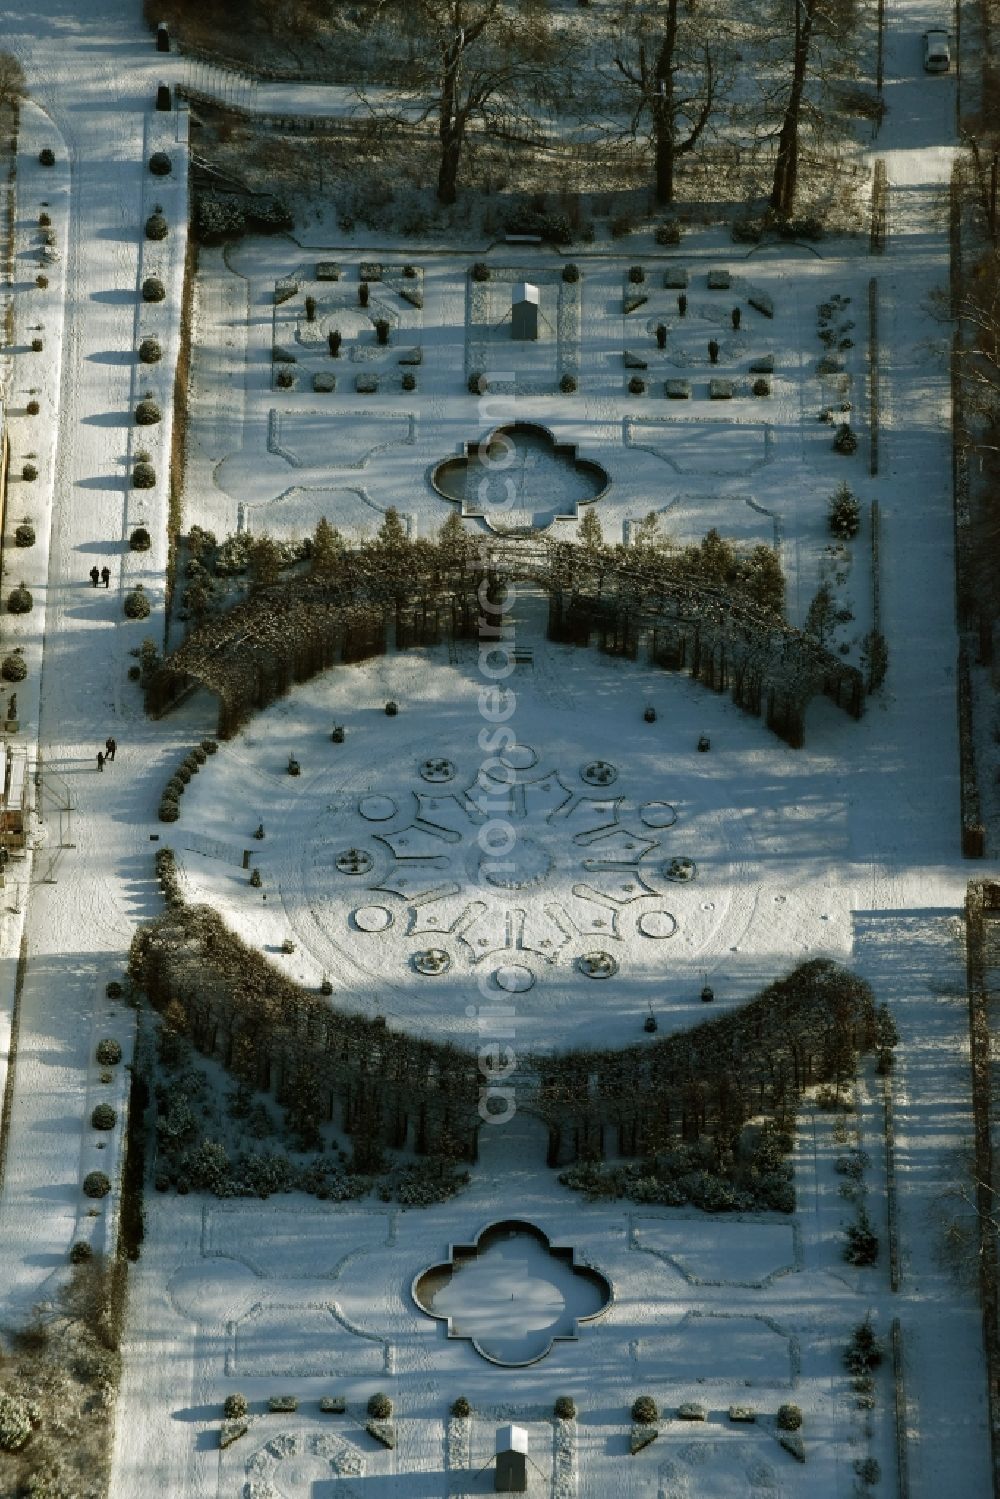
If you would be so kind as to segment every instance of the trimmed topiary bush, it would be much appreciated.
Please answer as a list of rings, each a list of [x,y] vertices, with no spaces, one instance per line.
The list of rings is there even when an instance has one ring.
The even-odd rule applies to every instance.
[[[635,395],[641,395],[645,393],[646,387],[645,381],[639,375],[633,375],[628,382],[628,389],[630,394]]]
[[[16,546],[24,548],[34,545],[36,538],[35,529],[31,521],[26,518],[16,526],[14,538]]]
[[[147,219],[145,225],[145,232],[146,238],[152,241],[161,241],[167,237],[169,228],[166,218],[161,211],[154,211]]]
[[[153,488],[156,483],[156,474],[153,465],[146,461],[140,461],[135,464],[132,476],[133,487],[140,488]]]
[[[247,1398],[244,1394],[237,1392],[227,1396],[224,1403],[224,1416],[228,1419],[241,1419],[248,1414],[249,1406]]]
[[[629,268],[628,276],[629,283],[637,285],[645,283],[645,272],[643,267],[639,265],[634,265]]]
[[[562,375],[560,382],[560,391],[565,394],[574,393],[577,389],[577,380],[574,375],[567,373]]]
[[[124,612],[127,618],[135,620],[144,619],[149,616],[151,609],[149,600],[141,584],[139,584],[127,594],[124,603]]]
[[[149,170],[153,175],[162,176],[168,175],[171,171],[171,160],[168,154],[163,151],[157,151],[150,157],[149,164]]]
[[[95,1052],[96,1061],[102,1066],[111,1066],[120,1063],[122,1056],[121,1044],[115,1038],[103,1038],[98,1042]]]
[[[471,269],[471,276],[474,281],[482,283],[488,282],[491,278],[491,274],[489,266],[482,262],[475,262]]]
[[[468,1418],[471,1414],[472,1406],[466,1397],[460,1396],[452,1403],[451,1410],[452,1416],[463,1419]]]
[[[110,999],[120,998],[124,991],[122,983],[117,980],[110,980],[106,985],[106,996]]]
[[[140,361],[146,364],[158,363],[162,356],[162,351],[159,341],[154,337],[148,337],[143,339],[139,346],[138,355]]]
[[[51,147],[43,147],[39,154],[39,160],[40,164],[47,167],[52,167],[55,163],[55,154]]]
[[[657,1402],[651,1395],[640,1395],[633,1403],[631,1410],[632,1420],[638,1424],[653,1424],[659,1420],[659,1412]]]
[[[278,369],[275,379],[275,383],[278,388],[287,389],[294,387],[295,379],[293,372],[289,369],[285,368]]]
[[[794,1404],[782,1404],[777,1411],[776,1424],[780,1430],[788,1432],[798,1431],[801,1427],[803,1418],[800,1407]]]
[[[161,419],[161,411],[155,400],[147,396],[138,403],[135,412],[135,420],[137,425],[152,425],[158,423]]]
[[[369,1397],[367,1404],[368,1415],[374,1420],[387,1420],[391,1418],[393,1410],[392,1399],[382,1392],[378,1392]]]
[[[117,1121],[117,1115],[115,1110],[109,1103],[99,1103],[92,1112],[91,1123],[93,1128],[103,1131],[113,1130]]]
[[[206,739],[201,742],[201,746],[205,751],[207,755],[214,755],[219,750],[218,742],[213,739]]]
[[[107,1175],[100,1171],[90,1171],[84,1178],[82,1189],[85,1196],[92,1199],[100,1199],[106,1196],[111,1190],[111,1183]]]
[[[156,303],[164,300],[166,293],[164,283],[157,276],[149,276],[142,282],[142,300],[151,303]]]
[[[40,337],[34,337],[31,341],[31,348],[33,352],[42,352],[44,347],[43,339]]]
[[[294,1413],[298,1408],[299,1402],[297,1397],[293,1395],[276,1395],[268,1398],[268,1409],[273,1413]]]
[[[44,289],[48,287],[49,283],[48,277],[42,273],[36,274],[36,287],[40,289]]]
[[[416,376],[412,371],[408,371],[403,374],[401,382],[402,389],[408,392],[413,391],[416,387]]]
[[[28,461],[23,464],[21,474],[23,480],[30,482],[34,481],[38,475],[37,466],[32,462]]]
[[[562,280],[567,283],[575,283],[579,281],[580,277],[579,267],[574,263],[571,262],[564,265],[562,269]]]
[[[471,394],[480,395],[485,394],[488,388],[488,383],[485,374],[478,372],[472,372],[468,378],[468,388]]]
[[[161,799],[158,810],[158,818],[161,822],[170,823],[177,821],[179,818],[179,807],[176,800],[164,795]]]
[[[76,1241],[71,1247],[69,1254],[69,1259],[71,1263],[76,1264],[84,1263],[90,1261],[93,1257],[93,1251],[91,1245],[85,1241]]]
[[[8,612],[15,614],[25,614],[31,611],[33,604],[33,598],[31,593],[23,582],[11,591],[8,600]]]
[[[561,1396],[556,1399],[554,1406],[554,1415],[560,1419],[575,1419],[577,1412],[575,1403],[571,1397],[565,1396]]]
[[[834,450],[840,454],[850,455],[856,452],[858,444],[857,436],[851,426],[847,423],[841,423],[838,427],[833,443]]]
[[[26,413],[33,416],[39,414],[40,408],[39,402],[35,399],[31,399],[26,404]]]
[[[27,675],[27,665],[22,654],[16,651],[5,656],[0,664],[0,676],[4,681],[15,682],[24,680]]]

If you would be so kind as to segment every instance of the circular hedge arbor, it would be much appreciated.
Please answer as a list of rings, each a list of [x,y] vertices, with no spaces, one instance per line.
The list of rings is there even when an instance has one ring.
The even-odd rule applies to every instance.
[[[243,603],[199,627],[149,678],[146,709],[160,715],[199,685],[217,696],[222,739],[290,688],[337,663],[366,659],[383,651],[391,628],[399,649],[479,636],[483,598],[501,602],[508,583],[528,579],[549,595],[549,638],[635,658],[642,650],[665,669],[682,670],[756,714],[791,744],[801,744],[806,706],[820,692],[857,717],[865,701],[860,673],[790,626],[747,585],[731,586],[698,574],[697,559],[658,547],[471,539],[457,523],[432,543],[385,530],[374,541],[314,556],[309,575],[258,586]],[[159,1009],[181,996],[192,1040],[250,1087],[294,1089],[322,1121],[334,1117],[354,1142],[354,1169],[368,1170],[413,1130],[417,1151],[474,1155],[482,1117],[478,1078],[465,1049],[392,1029],[383,1018],[347,1013],[287,977],[227,928],[216,911],[186,905],[171,849],[161,848],[156,863],[168,910],[134,939],[128,973]],[[730,1140],[746,1120],[766,1112],[787,1128],[806,1085],[851,1074],[857,1049],[873,1043],[873,1000],[867,985],[831,962],[815,959],[770,986],[748,1004],[684,1033],[621,1048],[521,1058],[518,1099],[549,1126],[549,1165],[600,1158],[605,1130],[613,1128],[622,1155],[643,1156],[675,1141]]]
[[[481,588],[499,599],[510,582],[528,580],[544,589],[549,599],[548,638],[635,659],[643,652],[666,669],[684,671],[716,692],[727,691],[741,708],[760,717],[792,747],[802,746],[807,703],[821,693],[856,718],[862,716],[865,695],[861,673],[753,597],[751,590],[704,580],[683,556],[657,547],[619,548],[533,540],[496,539],[485,546],[453,533],[437,542],[377,541],[341,552],[329,571],[259,588],[243,603],[195,631],[154,673],[146,686],[146,710],[157,717],[198,685],[219,698],[219,737],[230,737],[246,719],[292,687],[339,662],[352,662],[384,652],[390,625],[398,648],[435,644],[446,638],[477,637]]]

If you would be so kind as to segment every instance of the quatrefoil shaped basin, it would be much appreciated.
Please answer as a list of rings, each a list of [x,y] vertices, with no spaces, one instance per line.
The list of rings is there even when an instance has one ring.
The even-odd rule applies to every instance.
[[[449,1260],[421,1272],[412,1283],[412,1298],[421,1312],[447,1322],[448,1338],[467,1338],[484,1360],[513,1368],[536,1363],[547,1355],[556,1340],[573,1340],[579,1336],[579,1324],[601,1317],[614,1300],[610,1282],[598,1269],[576,1263],[574,1249],[553,1244],[543,1230],[527,1220],[505,1219],[486,1226],[472,1243],[451,1245]]]
[[[610,477],[601,464],[578,456],[576,444],[557,442],[551,432],[539,423],[516,421],[496,427],[484,439],[465,443],[461,454],[445,459],[435,467],[430,477],[434,488],[443,497],[462,506],[462,516],[484,519],[490,528],[500,534],[519,534],[547,529],[556,519],[578,519],[580,505],[600,500],[610,488]]]

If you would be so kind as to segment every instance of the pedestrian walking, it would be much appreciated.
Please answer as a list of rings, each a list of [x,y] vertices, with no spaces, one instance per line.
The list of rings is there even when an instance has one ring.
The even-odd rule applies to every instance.
[[[100,576],[106,588],[108,588],[110,583],[110,569],[105,565],[101,570]]]
[[[686,315],[688,298],[684,293],[680,293],[677,298],[678,312],[682,318]]]
[[[106,759],[111,762],[114,762],[117,748],[116,740],[110,735],[106,741],[105,749],[106,751]]]
[[[732,326],[735,331],[739,331],[741,324],[741,309],[737,307],[732,308],[731,316]]]
[[[100,578],[100,572],[95,564],[91,569],[89,574],[93,587],[97,588]]]
[[[708,351],[710,363],[714,365],[717,364],[720,350],[720,346],[716,340],[713,339],[708,342]]]
[[[97,762],[97,768],[99,772],[103,772],[105,757],[102,751],[98,751],[96,756]]]

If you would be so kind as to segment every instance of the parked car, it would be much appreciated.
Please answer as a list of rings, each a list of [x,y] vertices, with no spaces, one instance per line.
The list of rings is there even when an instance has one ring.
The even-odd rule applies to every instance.
[[[924,52],[923,70],[934,73],[950,71],[951,58],[949,33],[942,29],[931,29],[923,32]]]

